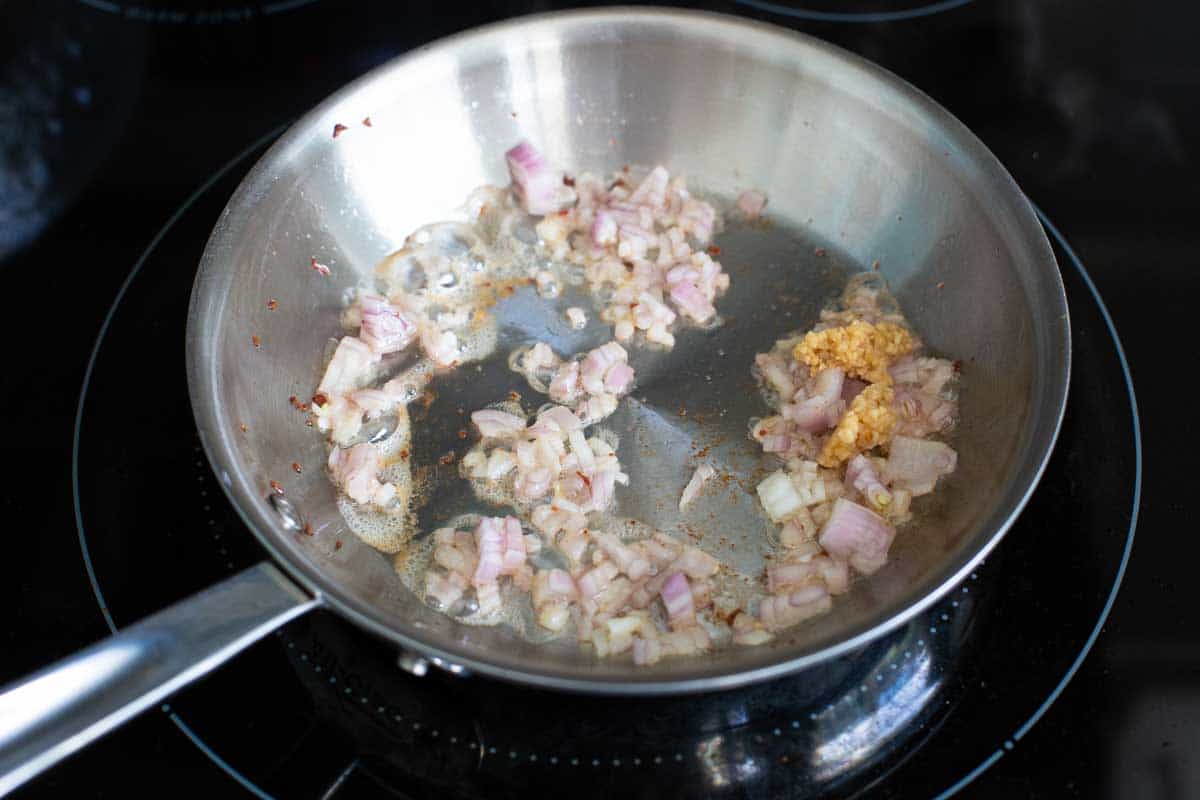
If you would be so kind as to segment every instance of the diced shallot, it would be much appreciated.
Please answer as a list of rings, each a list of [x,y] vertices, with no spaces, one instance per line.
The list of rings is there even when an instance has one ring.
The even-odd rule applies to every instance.
[[[554,375],[548,387],[548,393],[551,399],[557,402],[569,403],[578,397],[581,390],[579,382],[580,366],[578,361],[570,361],[560,366]]]
[[[760,603],[759,615],[763,626],[769,631],[778,631],[795,625],[805,620],[828,612],[832,607],[831,597],[822,586],[811,585],[791,593],[764,598]]]
[[[513,414],[493,409],[484,409],[471,413],[471,419],[484,438],[509,438],[519,435],[525,431],[526,425],[524,418]]]
[[[672,627],[678,627],[695,623],[695,614],[691,590],[686,577],[682,572],[673,572],[664,582],[660,592]]]
[[[676,306],[683,315],[698,323],[706,323],[715,315],[716,311],[711,301],[697,285],[688,280],[682,280],[671,286],[669,295]]]
[[[605,562],[580,576],[577,584],[578,590],[583,598],[590,599],[594,598],[607,587],[612,580],[619,574],[619,569],[613,562]]]
[[[756,487],[760,502],[770,518],[777,523],[784,521],[804,507],[804,503],[788,475],[783,470],[777,470],[761,482]]]
[[[604,381],[609,371],[614,365],[627,362],[627,353],[617,342],[610,342],[590,351],[582,361],[580,369],[580,382],[584,389],[590,393],[595,394],[605,393]]]
[[[614,395],[623,395],[628,393],[633,386],[634,370],[626,363],[618,363],[611,366],[605,375],[603,386],[605,392]]]
[[[504,517],[503,524],[504,544],[502,566],[503,572],[512,573],[525,564],[526,554],[524,536],[519,522],[515,517]]]
[[[385,505],[395,497],[396,490],[393,485],[379,482],[377,475],[381,464],[381,456],[376,447],[368,443],[361,443],[347,449],[336,447],[331,451],[328,462],[335,483],[341,487],[351,499],[360,504],[370,504]]]
[[[478,562],[472,581],[477,588],[485,584],[492,583],[500,576],[505,564],[505,549],[506,537],[503,518],[485,517],[480,520],[475,532],[477,542]]]
[[[368,375],[379,357],[364,341],[352,336],[345,336],[340,340],[316,392],[329,396],[346,393],[358,387]]]
[[[957,456],[954,450],[944,443],[905,436],[895,436],[890,444],[889,455],[883,470],[887,480],[910,491],[913,497],[931,492],[940,477],[952,473],[956,467]]]
[[[823,585],[829,594],[839,594],[848,590],[849,574],[845,563],[820,555],[803,562],[786,562],[770,566],[767,571],[769,592],[776,594],[792,592],[809,585]]]
[[[759,217],[766,205],[766,197],[761,193],[755,190],[746,190],[740,194],[737,201],[737,205],[747,219],[753,220]]]
[[[881,482],[873,464],[865,455],[858,454],[848,462],[845,475],[846,483],[862,494],[874,509],[884,509],[892,500],[891,494]]]
[[[450,572],[443,575],[430,570],[426,575],[426,596],[435,600],[440,610],[447,611],[461,598],[468,586],[466,579],[458,573]]]
[[[530,214],[541,215],[556,212],[573,202],[575,198],[575,192],[563,184],[562,173],[553,169],[539,152],[528,142],[523,141],[505,153],[509,172],[513,182],[513,188],[524,209]]]
[[[565,316],[571,328],[577,330],[583,329],[587,323],[587,315],[581,307],[573,306],[566,309]]]
[[[786,405],[781,411],[803,430],[814,433],[827,430],[837,424],[843,411],[843,404],[841,396],[845,375],[842,369],[834,367],[820,371],[813,379],[812,394],[798,403]]]
[[[886,563],[888,550],[895,535],[895,530],[887,521],[870,510],[844,498],[838,498],[834,504],[832,514],[821,530],[818,539],[822,547],[835,558],[847,562],[862,574],[872,574]]]
[[[686,507],[697,495],[705,482],[716,474],[715,469],[707,463],[703,463],[696,468],[683,491],[679,503],[679,509],[682,513]]]
[[[394,307],[384,298],[374,294],[364,293],[358,298],[361,324],[360,338],[377,353],[384,354],[402,350],[410,343],[417,333],[417,325],[399,309]]]
[[[651,564],[635,550],[621,542],[617,536],[611,533],[604,532],[595,534],[595,540],[600,547],[612,560],[622,572],[635,581],[644,577],[650,572]]]

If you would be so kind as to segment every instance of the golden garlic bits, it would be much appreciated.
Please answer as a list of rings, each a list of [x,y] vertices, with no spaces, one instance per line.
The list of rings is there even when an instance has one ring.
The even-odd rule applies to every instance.
[[[890,441],[897,422],[897,416],[892,407],[894,393],[891,386],[883,383],[873,383],[856,396],[823,447],[818,457],[818,464],[828,468],[835,468],[855,455]]]
[[[857,320],[848,325],[810,332],[794,348],[794,357],[808,366],[814,373],[832,367],[841,368],[847,375],[860,378],[871,383],[892,383],[887,368],[892,361],[911,352],[916,344],[913,336],[905,327],[892,323],[873,323]]]

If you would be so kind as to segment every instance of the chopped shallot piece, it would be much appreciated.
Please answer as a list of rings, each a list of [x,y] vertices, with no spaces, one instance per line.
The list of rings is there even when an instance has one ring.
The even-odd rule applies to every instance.
[[[873,464],[865,455],[858,454],[849,461],[846,468],[846,483],[861,493],[874,509],[883,509],[891,502],[892,496],[888,490],[881,482]]]
[[[731,626],[733,630],[733,640],[735,644],[750,646],[757,646],[770,641],[774,638],[773,634],[766,630],[758,619],[744,612],[737,614],[734,618]]]
[[[457,573],[451,572],[444,575],[431,571],[426,574],[426,596],[436,600],[440,610],[447,611],[461,598],[468,587],[467,580]]]
[[[774,594],[794,591],[807,585],[823,584],[828,593],[836,595],[848,590],[849,576],[846,564],[823,555],[818,555],[807,561],[799,562],[786,562],[774,565],[767,570],[769,590]]]
[[[482,585],[495,582],[505,567],[505,556],[506,534],[504,527],[505,520],[501,518],[485,517],[480,520],[475,532],[477,541],[478,563],[471,582],[478,588]]]
[[[431,324],[423,325],[420,336],[421,345],[426,354],[438,367],[449,367],[456,363],[460,355],[457,336],[452,331],[443,331]]]
[[[348,449],[336,447],[331,451],[328,463],[335,483],[341,487],[352,500],[361,504],[387,505],[396,496],[396,487],[388,483],[381,483],[377,477],[381,464],[380,454],[376,447],[368,443],[360,443]]]
[[[369,419],[373,419],[387,412],[396,405],[395,399],[383,391],[375,389],[360,389],[350,393],[348,399],[362,411]]]
[[[772,520],[778,523],[785,521],[805,505],[803,499],[787,474],[783,470],[778,470],[759,483],[756,489],[762,506]]]
[[[649,573],[651,566],[648,561],[641,556],[639,552],[626,545],[612,533],[597,533],[594,538],[597,543],[622,572],[635,581],[644,577]]]
[[[695,620],[695,614],[692,593],[686,577],[682,572],[673,572],[664,582],[660,592],[672,626],[676,628],[685,625],[693,624]]]
[[[525,564],[526,554],[524,536],[519,521],[515,518],[510,516],[503,519],[504,545],[502,567],[503,571],[509,574],[513,574]]]
[[[780,531],[780,542],[785,548],[794,549],[803,549],[807,547],[813,547],[819,550],[813,539],[817,531],[817,526],[808,508],[801,508],[795,514],[791,516]]]
[[[895,529],[884,519],[868,509],[843,498],[838,498],[834,504],[832,514],[820,532],[818,539],[822,547],[835,558],[847,562],[862,574],[872,574],[886,563],[888,550],[895,535]]]
[[[784,405],[781,409],[781,413],[799,426],[801,430],[815,433],[828,430],[836,425],[841,417],[845,405],[842,396],[845,374],[841,368],[832,367],[821,371],[814,377],[812,394],[798,403]]]
[[[679,510],[682,512],[686,507],[695,497],[699,492],[705,482],[716,474],[715,469],[708,464],[704,463],[697,467],[683,491],[679,503]]]
[[[478,614],[482,616],[489,616],[500,611],[502,606],[498,582],[494,581],[475,585]]]
[[[525,420],[521,417],[509,413],[491,409],[485,409],[471,413],[471,420],[480,431],[481,435],[486,438],[509,438],[522,434],[526,428]]]
[[[539,152],[528,142],[523,141],[505,153],[509,172],[513,182],[513,188],[523,207],[530,214],[541,215],[556,212],[575,201],[575,192],[564,184],[562,173],[553,169]]]
[[[403,350],[417,334],[417,325],[404,314],[401,310],[390,305],[386,299],[377,295],[366,293],[359,296],[358,303],[360,311],[360,338],[377,353],[384,354]]]
[[[713,643],[702,625],[691,625],[680,630],[661,634],[655,639],[636,637],[633,642],[633,657],[636,665],[645,665],[654,663],[666,656],[675,656],[692,655],[709,650]]]
[[[746,190],[740,194],[737,201],[737,205],[747,219],[753,220],[759,217],[766,205],[766,197],[761,193],[755,190]]]
[[[891,443],[889,455],[883,470],[890,483],[910,491],[912,496],[919,496],[931,492],[939,478],[953,472],[956,467],[957,456],[954,450],[944,443],[897,435]]]
[[[373,366],[378,360],[378,355],[364,342],[356,337],[346,336],[340,340],[316,392],[329,396],[346,393],[355,389],[367,378]]]
[[[550,383],[548,393],[551,399],[560,402],[571,402],[576,398],[581,390],[579,383],[580,364],[575,361],[570,361],[559,367]]]
[[[584,389],[593,394],[600,394],[605,392],[604,382],[607,374],[613,366],[627,362],[627,353],[617,342],[610,342],[589,352],[582,361],[580,372],[580,380]]]
[[[811,585],[788,594],[783,594],[765,598],[761,601],[759,615],[762,623],[768,631],[778,631],[795,625],[805,620],[828,612],[832,607],[831,597],[823,587],[816,585]]]
[[[586,599],[593,599],[608,586],[619,573],[619,568],[611,562],[604,562],[581,576],[577,583],[578,589],[582,597]]]
[[[567,309],[565,313],[568,322],[573,329],[580,330],[586,326],[587,322],[587,316],[583,309],[578,307],[572,306]]]

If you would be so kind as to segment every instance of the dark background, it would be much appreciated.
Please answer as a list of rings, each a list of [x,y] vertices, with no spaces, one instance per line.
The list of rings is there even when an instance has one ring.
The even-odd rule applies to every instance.
[[[1113,611],[1084,666],[1030,734],[967,790],[969,797],[1188,797],[1200,791],[1200,637],[1194,592],[1198,545],[1184,514],[1195,449],[1194,403],[1183,377],[1196,367],[1192,337],[1200,236],[1197,232],[1200,6],[1189,3],[976,1],[926,16],[875,22],[798,19],[730,2],[703,6],[757,17],[826,38],[877,62],[931,94],[979,135],[1071,243],[1098,285],[1125,343],[1138,394],[1146,450],[1137,543]],[[14,355],[2,384],[8,410],[5,492],[0,494],[8,543],[0,580],[0,599],[11,612],[0,652],[0,680],[11,680],[106,634],[79,554],[71,491],[71,441],[79,389],[95,336],[121,282],[163,224],[207,178],[261,136],[298,115],[355,76],[414,46],[485,21],[559,7],[549,3],[375,3],[326,0],[287,4],[176,2],[24,2],[0,1],[0,275],[9,299],[4,334]],[[159,712],[150,712],[33,783],[28,796],[111,796],[160,785],[185,796],[232,795],[242,791]],[[895,13],[921,2],[813,2],[790,7],[829,12]],[[153,409],[160,397],[130,396],[130,408]],[[160,491],[169,496],[174,478],[164,474]]]

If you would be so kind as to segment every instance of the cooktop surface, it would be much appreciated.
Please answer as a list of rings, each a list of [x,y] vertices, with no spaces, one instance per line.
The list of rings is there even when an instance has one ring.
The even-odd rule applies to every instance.
[[[1075,4],[842,0],[783,3],[746,0],[700,6],[796,28],[858,52],[919,86],[970,126],[1010,169],[1035,206],[1059,259],[1071,309],[1075,369],[1060,442],[1032,502],[994,555],[947,598],[899,631],[818,673],[681,700],[598,701],[435,672],[417,678],[397,668],[395,650],[326,613],[301,619],[20,790],[22,796],[99,796],[165,785],[181,795],[509,797],[529,790],[598,795],[781,796],[1180,796],[1196,788],[1196,613],[1180,588],[1195,545],[1176,533],[1182,505],[1168,481],[1182,474],[1191,431],[1174,418],[1177,390],[1152,383],[1153,376],[1178,372],[1194,266],[1195,106],[1186,102],[1200,73],[1177,10]],[[4,4],[1,30],[0,267],[14,299],[9,318],[17,360],[6,395],[17,399],[6,508],[13,553],[4,562],[10,623],[0,677],[12,680],[264,557],[218,488],[199,447],[182,369],[185,312],[194,269],[212,225],[237,183],[290,121],[344,83],[405,50],[477,24],[561,7],[551,3],[389,5],[328,0],[257,2],[65,2]],[[1150,465],[1143,476],[1139,404]]]

